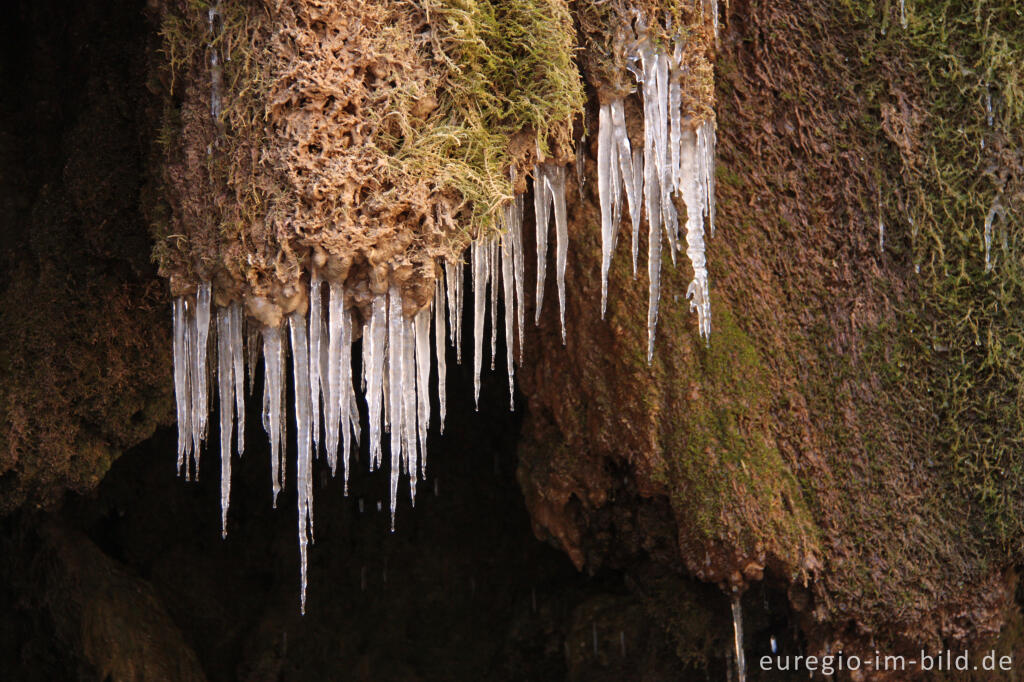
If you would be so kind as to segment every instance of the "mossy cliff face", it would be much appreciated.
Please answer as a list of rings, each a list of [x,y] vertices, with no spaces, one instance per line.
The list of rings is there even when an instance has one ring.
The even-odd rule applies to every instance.
[[[731,591],[763,579],[785,585],[813,643],[852,650],[881,642],[905,647],[980,640],[999,633],[1015,583],[1008,570],[1021,559],[1019,345],[1021,188],[1023,21],[1014,3],[949,3],[927,8],[908,1],[903,29],[898,4],[839,2],[819,4],[732,2],[726,15],[716,65],[718,136],[717,234],[708,242],[713,316],[710,346],[702,344],[684,298],[690,267],[665,260],[655,361],[648,367],[644,359],[646,277],[633,280],[627,250],[616,253],[607,320],[599,320],[599,220],[593,183],[572,212],[569,337],[563,350],[550,317],[528,354],[524,383],[530,406],[520,477],[538,533],[559,543],[581,567],[623,562],[621,548],[655,546],[660,541],[640,522],[647,500],[668,499],[676,525],[677,563]],[[984,222],[997,201],[990,270],[985,271]]]

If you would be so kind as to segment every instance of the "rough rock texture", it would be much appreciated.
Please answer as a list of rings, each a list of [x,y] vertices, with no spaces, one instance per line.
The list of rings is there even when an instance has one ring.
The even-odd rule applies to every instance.
[[[599,220],[593,183],[573,214],[568,346],[563,350],[550,315],[528,356],[523,387],[530,404],[519,476],[537,531],[559,543],[579,566],[619,565],[625,547],[639,552],[675,533],[678,555],[665,559],[730,591],[764,579],[786,585],[814,646],[870,650],[877,642],[908,647],[980,641],[999,633],[1017,582],[1010,570],[1020,556],[1018,465],[1010,457],[1021,421],[1000,406],[1014,387],[1017,327],[988,312],[1019,294],[1016,265],[1005,262],[993,285],[965,289],[982,276],[982,222],[994,195],[1016,207],[997,217],[1019,223],[1021,162],[1005,145],[1020,149],[1019,70],[1007,69],[997,51],[1020,24],[996,2],[978,16],[962,6],[912,13],[906,39],[891,8],[880,16],[874,8],[734,1],[730,6],[716,68],[719,136],[717,236],[709,242],[714,332],[705,348],[684,300],[689,266],[664,263],[661,318],[653,366],[644,361],[646,280],[633,280],[624,248],[615,257],[607,322],[599,320]],[[951,105],[950,101],[982,92],[980,75],[936,74],[928,87],[929,59],[977,59],[972,67],[995,81],[995,122],[987,123],[984,98]],[[644,508],[667,498],[675,524],[671,529],[644,524]],[[944,21],[958,32],[943,43],[927,38]],[[1005,417],[1016,427],[998,436],[991,427]],[[949,304],[949,277],[955,277],[959,308]],[[975,333],[965,339],[957,316],[966,315]],[[958,125],[961,141],[941,140],[941,133]],[[987,472],[1005,466],[1006,480]]]
[[[140,211],[153,130],[155,98],[146,90],[147,58],[154,38],[137,3],[112,4],[101,10],[76,4],[60,7],[24,2],[11,7],[3,26],[0,113],[0,411],[0,511],[8,511],[26,501],[44,504],[66,489],[93,489],[122,450],[152,434],[157,423],[171,416],[169,299],[150,262],[151,247]]]
[[[48,645],[60,651],[43,660],[36,660],[24,650],[18,663],[5,656],[4,671],[14,679],[58,679],[72,671],[60,671],[61,663],[71,666],[76,679],[122,680],[166,680],[170,682],[204,682],[206,678],[195,655],[151,586],[99,550],[85,535],[40,515],[27,520],[0,541],[4,557],[2,571],[8,591],[19,595],[18,610],[28,621],[21,625],[27,632],[39,627],[51,630],[53,639]],[[4,625],[10,624],[11,610]],[[11,635],[5,632],[4,645]],[[23,668],[19,663],[34,663]],[[13,605],[7,602],[5,612]]]

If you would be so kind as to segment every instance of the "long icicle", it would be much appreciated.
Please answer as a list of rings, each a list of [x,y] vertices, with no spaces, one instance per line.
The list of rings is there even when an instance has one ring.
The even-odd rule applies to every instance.
[[[699,331],[702,338],[709,339],[711,329],[710,304],[704,242],[704,223],[703,219],[706,203],[703,193],[706,183],[699,173],[699,158],[696,132],[687,130],[683,133],[681,151],[681,170],[683,190],[683,199],[687,209],[686,232],[687,254],[694,272],[694,277],[687,290],[687,296],[691,301],[691,310],[697,310]]]
[[[282,453],[282,426],[280,422],[281,408],[281,388],[283,369],[281,362],[281,333],[279,328],[265,326],[262,331],[264,362],[264,403],[265,407],[264,422],[268,428],[271,458],[273,505],[276,509],[276,501],[281,489],[281,481],[280,477]]]
[[[340,430],[347,427],[346,421],[341,418],[343,398],[347,407],[348,396],[347,391],[343,393],[341,384],[342,362],[342,328],[344,296],[343,284],[332,281],[329,285],[328,306],[328,352],[327,383],[324,389],[324,411],[325,447],[328,462],[333,476],[336,472]]]
[[[460,260],[455,263],[454,273],[456,301],[456,308],[452,313],[455,330],[455,343],[457,364],[461,364],[462,354],[462,335],[464,319],[464,284],[465,268],[463,262]]]
[[[446,417],[446,371],[445,320],[444,275],[437,278],[433,303],[434,309],[434,329],[435,351],[437,370],[437,387],[439,410],[440,431],[443,435]]]
[[[440,433],[444,433],[446,414],[446,378],[447,372],[446,368],[445,323],[444,274],[437,278],[433,303],[434,309],[434,322],[435,352],[437,368],[437,391],[439,407],[439,413]],[[425,465],[425,452],[423,460]]]
[[[309,329],[308,340],[310,403],[312,426],[312,447],[315,455],[318,451],[318,447],[320,436],[321,354],[322,310],[322,283],[318,271],[314,267],[311,276],[309,298]]]
[[[638,235],[642,214],[642,193],[640,183],[642,179],[642,172],[634,160],[637,156],[633,154],[627,131],[623,104],[622,100],[614,100],[610,106],[613,140],[617,150],[618,167],[622,184],[625,190],[632,228],[634,236]],[[636,244],[634,244],[634,276],[636,273]]]
[[[402,298],[397,286],[391,285],[388,296],[388,412],[390,419],[390,504],[391,528],[394,532],[397,501],[397,490],[403,455],[402,444],[404,429],[403,392],[407,389],[403,383],[403,358],[405,354],[405,329]]]
[[[418,397],[416,375],[416,331],[414,319],[405,318],[403,314],[403,331],[404,343],[402,359],[402,377],[403,447],[404,469],[408,476],[411,502],[415,506],[416,485],[418,477],[418,454],[417,437]]]
[[[611,104],[601,104],[599,111],[598,148],[597,158],[598,190],[601,225],[601,246],[602,250],[601,269],[601,316],[604,320],[607,306],[608,280],[613,253],[613,231],[615,227],[612,220],[612,169],[617,157],[617,150],[613,142],[611,112]]]
[[[514,199],[509,209],[508,228],[512,241],[514,260],[515,290],[517,305],[517,318],[519,349],[519,361],[522,365],[525,345],[525,311],[526,307],[525,290],[525,256],[522,227],[525,201],[523,195],[519,194]]]
[[[185,297],[179,297],[174,299],[172,312],[173,326],[173,357],[174,381],[177,417],[177,463],[176,468],[178,475],[183,475],[186,462],[191,456],[192,439],[190,418],[191,412],[191,391],[189,385],[188,356],[186,306]]]
[[[539,325],[542,308],[546,274],[546,267],[550,214],[550,194],[546,178],[546,170],[544,164],[538,164],[534,170],[534,202],[537,266],[535,324]]]
[[[307,545],[312,540],[313,528],[312,487],[311,380],[309,362],[310,349],[308,345],[306,320],[299,312],[294,312],[289,317],[292,356],[298,453],[297,458],[296,479],[299,547],[300,554],[301,612],[305,613],[307,582]]]
[[[353,342],[352,315],[344,309],[344,293],[340,284],[336,298],[341,300],[331,304],[336,306],[336,313],[340,319],[340,336],[338,354],[339,376],[332,399],[337,405],[339,414],[334,428],[342,430],[342,446],[341,450],[344,488],[344,494],[348,495],[348,487],[352,446],[353,421],[357,439],[359,414],[354,391],[352,373],[352,348]]]
[[[243,325],[242,304],[236,301],[229,304],[231,349],[232,357],[232,368],[234,379],[234,391],[237,428],[237,452],[240,457],[244,453],[245,445],[245,433],[244,362],[243,358],[244,354],[242,329]]]
[[[486,245],[478,238],[472,243],[471,252],[474,308],[473,315],[474,337],[474,355],[473,359],[474,395],[476,409],[479,410],[480,378],[483,357],[483,333],[485,309],[488,258]]]
[[[415,336],[416,388],[417,405],[416,410],[417,417],[419,450],[419,471],[425,479],[426,471],[427,437],[431,409],[430,404],[429,381],[431,362],[431,345],[430,338],[431,316],[431,310],[428,305],[418,312],[414,318]],[[410,471],[410,477],[414,482],[418,472]]]
[[[209,394],[207,361],[211,311],[212,288],[210,282],[202,282],[198,288],[196,308],[196,324],[197,334],[195,376],[198,386],[197,390],[198,402],[192,404],[196,411],[196,415],[193,419],[194,428],[198,424],[197,430],[199,441],[205,440],[207,433],[207,425],[209,413],[208,400]],[[198,441],[196,451],[197,475],[198,479]]]
[[[567,263],[568,245],[568,231],[565,188],[566,167],[558,166],[549,170],[548,178],[549,190],[553,204],[556,229],[556,272],[559,304],[562,344],[566,344],[565,309],[566,302],[565,289],[565,276]]]
[[[491,370],[494,371],[497,349],[497,326],[498,317],[497,312],[499,276],[501,271],[499,256],[499,244],[498,237],[488,240],[488,271],[490,279],[489,285],[490,297],[490,320],[491,342]]]
[[[369,352],[364,354],[364,368],[367,364],[369,368],[366,377],[366,396],[369,421],[369,429],[370,467],[371,471],[380,467],[382,456],[382,440],[381,429],[382,421],[383,377],[385,350],[387,335],[387,313],[386,296],[378,295],[373,299],[368,334],[364,334],[363,345],[369,343]]]
[[[509,383],[510,405],[510,410],[514,410],[514,362],[513,358],[514,348],[515,315],[514,250],[510,230],[501,238],[501,273],[503,289],[504,319],[507,370]]]
[[[192,444],[189,450],[189,456],[185,463],[185,479],[190,481],[193,474],[193,463],[195,463],[195,474],[198,478],[198,468],[199,450],[202,438],[202,428],[199,414],[201,410],[205,410],[205,400],[201,409],[199,393],[201,386],[205,386],[205,367],[203,374],[203,382],[200,383],[199,374],[198,347],[197,302],[189,301],[190,305],[186,305],[186,347],[187,369],[189,377],[188,384],[190,392],[190,398],[189,402],[190,410],[189,420]]]
[[[220,452],[221,460],[220,483],[222,529],[222,539],[227,537],[227,522],[231,483],[232,434],[234,402],[232,393],[234,388],[233,371],[233,361],[231,325],[231,315],[228,308],[217,308],[216,317],[217,347],[217,373]]]
[[[638,270],[638,262],[640,227],[641,199],[643,192],[644,172],[643,151],[639,148],[633,151],[633,193],[636,198],[636,213],[635,218],[632,214],[632,203],[631,206],[632,232],[632,262],[634,279],[636,278]]]

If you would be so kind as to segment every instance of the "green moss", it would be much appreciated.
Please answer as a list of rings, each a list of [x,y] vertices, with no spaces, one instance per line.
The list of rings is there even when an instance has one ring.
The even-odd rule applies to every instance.
[[[921,301],[905,312],[898,341],[901,366],[889,379],[917,386],[915,399],[902,406],[909,415],[923,408],[919,401],[928,401],[939,416],[938,444],[955,485],[977,502],[985,536],[1018,553],[1024,546],[1024,462],[1019,455],[1024,445],[1024,404],[1020,388],[1024,379],[1024,347],[1019,309],[1024,299],[1024,255],[1015,236],[1021,225],[1022,159],[1024,119],[1024,13],[1014,2],[908,3],[908,27],[888,26],[892,39],[878,35],[863,44],[863,60],[870,68],[894,59],[908,66],[917,79],[907,84],[889,84],[887,100],[898,87],[918,88],[927,107],[912,124],[913,147],[890,152],[899,175],[887,181],[903,184],[903,191],[888,193],[883,210],[885,220],[910,246],[910,256],[920,267]],[[993,269],[985,271],[983,239],[985,217],[997,200],[1007,213],[997,223],[992,245]],[[854,15],[867,10],[864,2],[851,5]],[[992,103],[991,126],[987,118],[987,101]]]
[[[533,146],[541,156],[565,160],[573,158],[572,124],[582,114],[584,101],[582,83],[574,60],[575,30],[567,5],[559,0],[453,0],[445,2],[427,0],[422,4],[432,25],[432,40],[446,67],[447,79],[440,91],[440,107],[426,127],[405,131],[394,160],[407,172],[440,173],[466,200],[475,227],[492,225],[498,208],[513,196],[508,169],[523,157],[511,148],[511,139],[524,131],[532,134]]]
[[[765,389],[765,370],[754,345],[726,307],[719,303],[716,312],[712,344],[699,349],[688,377],[700,391],[665,420],[664,447],[672,483],[674,507],[685,515],[692,515],[698,530],[712,540],[726,540],[745,551],[755,552],[758,544],[767,541],[786,551],[807,550],[816,543],[816,532],[797,480],[783,460],[763,422],[771,401]],[[668,319],[666,333],[680,320]],[[798,557],[788,557],[796,566]]]

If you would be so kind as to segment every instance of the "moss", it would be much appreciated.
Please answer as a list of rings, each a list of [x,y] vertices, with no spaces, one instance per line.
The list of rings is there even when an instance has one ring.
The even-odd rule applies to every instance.
[[[673,506],[680,515],[691,518],[708,541],[723,541],[753,556],[767,543],[791,565],[800,565],[800,556],[817,550],[816,530],[797,480],[785,463],[765,426],[764,415],[769,411],[770,399],[766,392],[765,371],[755,347],[726,307],[717,304],[713,342],[698,351],[688,376],[690,395],[667,419],[662,442],[668,467]],[[682,306],[664,322],[664,333],[672,334],[678,324],[691,325]]]
[[[165,274],[192,280],[225,272],[237,287],[265,297],[300,278],[311,246],[356,265],[351,276],[365,281],[381,263],[419,283],[402,284],[407,290],[424,289],[421,279],[432,280],[437,259],[456,260],[470,239],[500,226],[501,209],[513,196],[510,168],[522,178],[540,156],[567,162],[573,158],[572,127],[583,111],[583,86],[574,60],[575,28],[564,0],[529,0],[366,3],[324,8],[312,2],[266,9],[231,1],[219,2],[212,31],[204,2],[169,2],[162,29],[171,83],[180,99],[176,140],[167,156],[179,169],[169,182],[173,220],[153,225],[159,241],[186,235],[156,249]],[[223,113],[216,122],[208,119],[213,50],[221,58]]]
[[[1015,312],[1024,296],[1024,269],[1019,242],[1012,237],[1021,225],[1024,173],[1021,152],[1024,147],[1024,24],[1018,7],[1006,2],[947,2],[910,4],[906,31],[885,18],[889,38],[862,25],[870,3],[849,3],[851,20],[860,23],[867,37],[862,44],[862,64],[876,72],[879,64],[899,63],[911,72],[904,82],[889,82],[880,96],[881,110],[875,124],[890,138],[889,163],[881,183],[901,186],[897,192],[886,193],[881,216],[894,238],[896,256],[908,245],[907,257],[920,267],[920,302],[904,311],[897,340],[900,366],[888,378],[910,387],[910,400],[900,407],[909,420],[928,404],[939,412],[937,447],[955,485],[975,501],[984,537],[1017,554],[1024,548],[1024,463],[1017,455],[1024,443],[1024,413],[1020,390],[1024,360],[1020,318]],[[983,245],[984,221],[996,201],[1006,212],[997,222],[992,248],[993,269],[986,271]],[[909,109],[899,100],[911,92],[922,94],[923,109]]]

